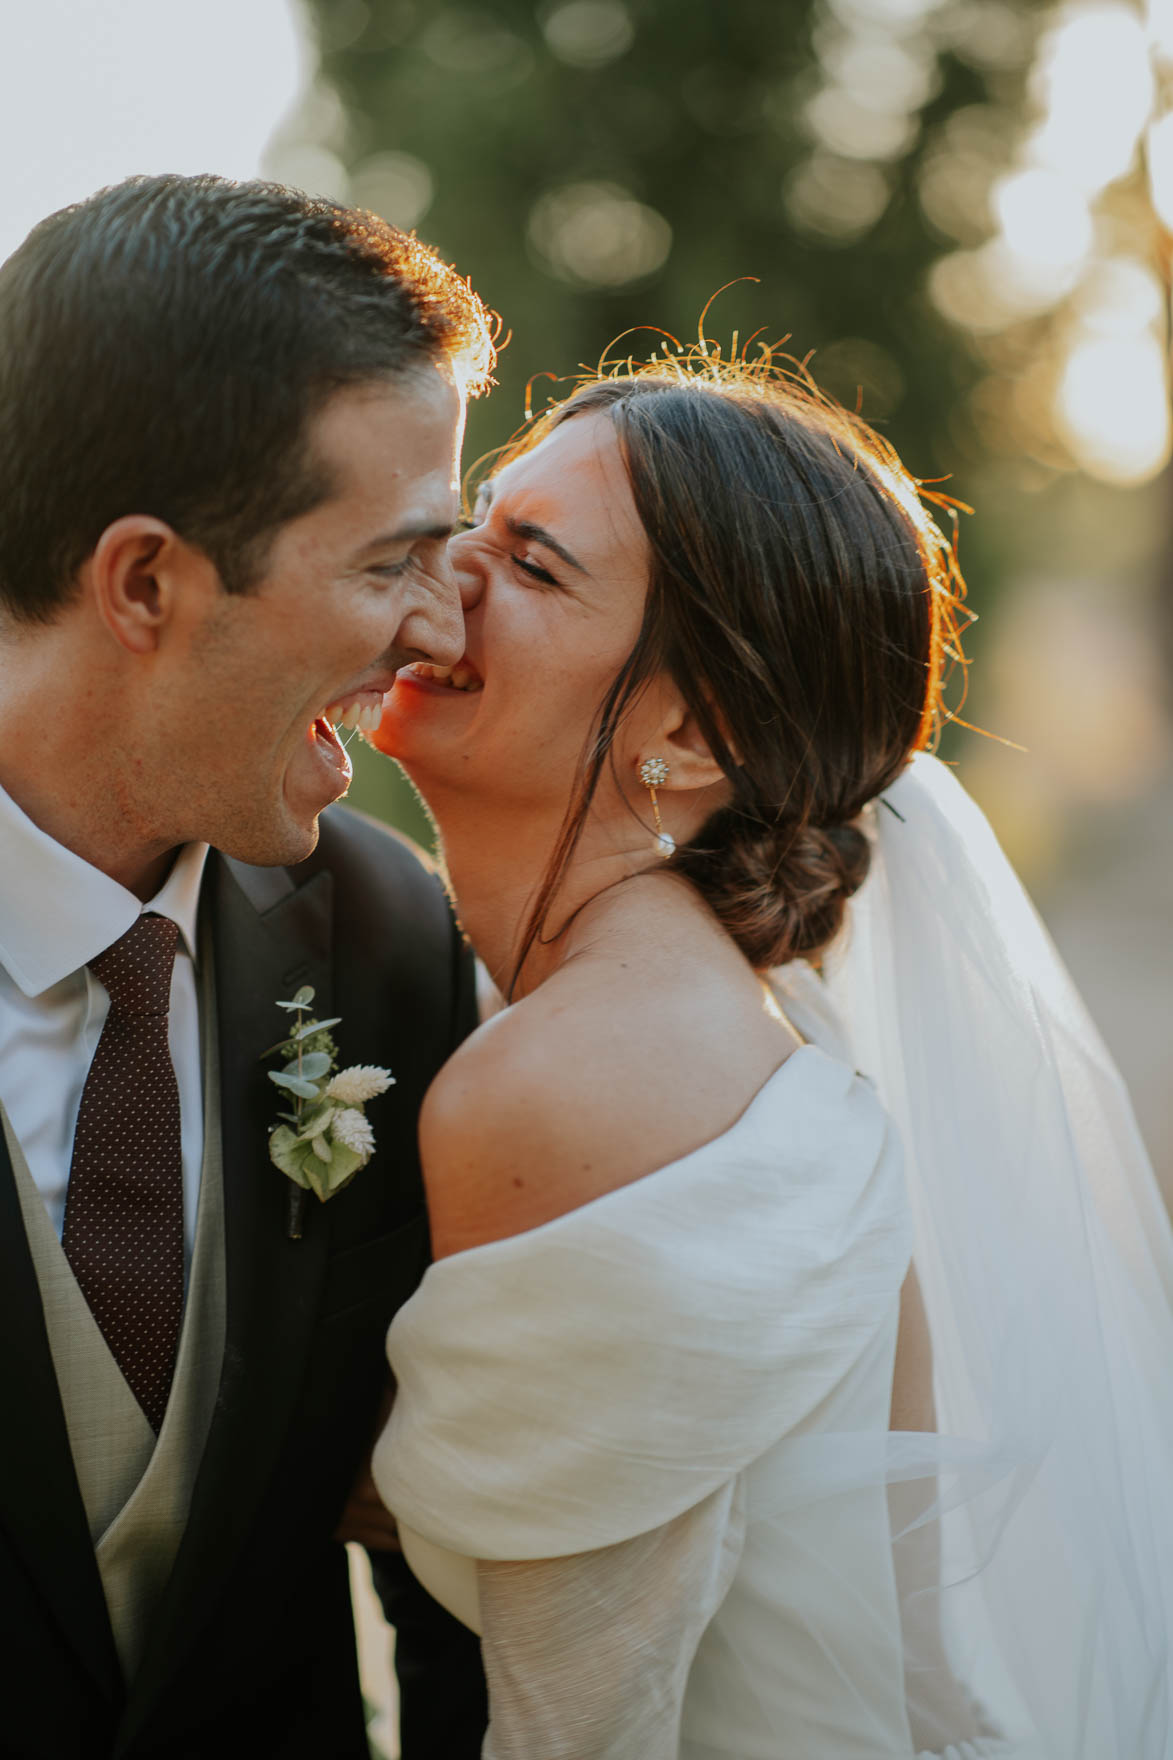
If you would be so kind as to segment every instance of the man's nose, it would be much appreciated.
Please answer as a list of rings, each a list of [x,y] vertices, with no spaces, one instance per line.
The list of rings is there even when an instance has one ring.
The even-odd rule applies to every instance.
[[[444,666],[454,665],[464,654],[465,636],[461,599],[455,574],[447,555],[441,555],[431,566],[426,587],[400,625],[394,647],[407,657],[398,664],[421,660]]]
[[[428,658],[440,665],[454,665],[463,655],[465,648],[465,630],[460,598],[449,573],[448,590],[441,596],[437,595],[433,601],[427,634]]]

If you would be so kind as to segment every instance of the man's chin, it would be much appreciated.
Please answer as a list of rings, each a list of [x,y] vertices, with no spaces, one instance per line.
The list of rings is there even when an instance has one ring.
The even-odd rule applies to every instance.
[[[315,814],[310,823],[293,831],[280,842],[273,845],[273,852],[264,860],[256,858],[256,865],[273,865],[292,866],[305,859],[312,854],[318,843],[320,834],[319,815]]]
[[[314,851],[319,839],[319,815],[332,802],[326,801],[312,807],[293,808],[285,801],[280,811],[263,817],[258,813],[249,822],[223,827],[214,845],[223,854],[253,866],[292,866],[305,859]]]

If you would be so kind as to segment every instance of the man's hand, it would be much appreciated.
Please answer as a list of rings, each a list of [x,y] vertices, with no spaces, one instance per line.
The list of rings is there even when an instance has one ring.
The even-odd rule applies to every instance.
[[[356,1479],[334,1537],[341,1542],[355,1542],[375,1551],[401,1551],[395,1519],[380,1500],[370,1469],[369,1455]]]
[[[358,1473],[334,1536],[337,1541],[358,1543],[371,1550],[401,1552],[396,1520],[381,1501],[371,1472],[371,1458],[374,1446],[388,1420],[394,1399],[394,1385],[389,1376],[382,1399],[371,1446]]]

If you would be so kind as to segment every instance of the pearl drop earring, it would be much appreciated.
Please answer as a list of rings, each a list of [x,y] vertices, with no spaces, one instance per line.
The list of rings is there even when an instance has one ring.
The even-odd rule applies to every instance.
[[[675,853],[676,845],[674,839],[663,828],[656,790],[665,783],[669,774],[669,767],[666,761],[658,757],[650,757],[641,763],[639,769],[640,780],[649,791],[654,819],[658,852],[662,859],[668,859]]]

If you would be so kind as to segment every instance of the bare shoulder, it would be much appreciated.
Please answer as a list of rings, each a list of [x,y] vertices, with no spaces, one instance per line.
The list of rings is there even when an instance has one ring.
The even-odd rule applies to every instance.
[[[697,982],[651,983],[638,965],[605,963],[560,977],[488,1022],[467,1040],[435,1079],[421,1112],[420,1139],[435,1254],[440,1257],[531,1229],[667,1165],[726,1131],[793,1047],[784,1030],[762,1025],[761,1003],[751,992],[730,1000]],[[748,1024],[740,1037],[735,1023],[742,1017]]]
[[[590,1179],[598,1157],[590,1121],[606,1079],[587,1034],[559,1016],[540,992],[492,1018],[467,1039],[434,1080],[420,1114],[420,1140],[434,1250],[437,1257],[528,1229],[598,1194]]]

